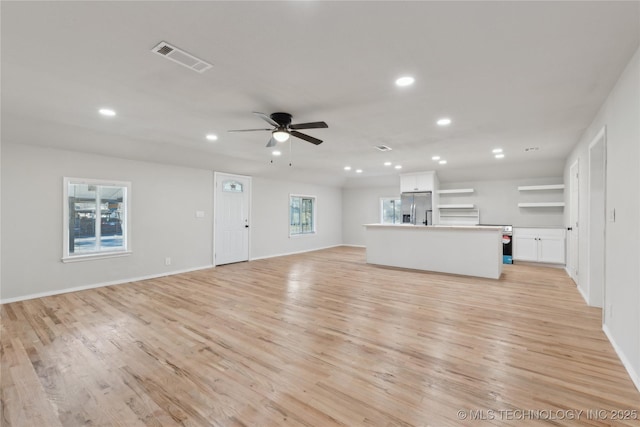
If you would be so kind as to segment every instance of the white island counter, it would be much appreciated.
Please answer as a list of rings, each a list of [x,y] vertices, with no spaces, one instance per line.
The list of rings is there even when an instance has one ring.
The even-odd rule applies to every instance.
[[[486,226],[430,226],[366,224],[366,263],[405,268],[498,279],[501,275],[503,262],[502,228]]]

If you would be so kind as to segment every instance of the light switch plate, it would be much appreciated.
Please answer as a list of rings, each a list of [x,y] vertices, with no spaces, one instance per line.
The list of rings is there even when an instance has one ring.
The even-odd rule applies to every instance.
[[[615,209],[610,209],[608,212],[608,221],[614,223],[615,221]]]

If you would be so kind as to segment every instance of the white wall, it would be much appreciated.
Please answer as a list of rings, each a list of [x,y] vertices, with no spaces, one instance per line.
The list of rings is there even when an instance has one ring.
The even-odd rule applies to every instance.
[[[342,215],[343,243],[347,245],[365,245],[365,230],[362,224],[375,223],[380,223],[380,197],[400,197],[400,187],[399,183],[393,186],[348,188],[343,188],[342,207],[343,205]]]
[[[2,283],[0,298],[4,300],[41,294],[58,293],[66,289],[82,287],[204,267],[212,264],[212,206],[213,172],[209,171],[126,160],[103,156],[6,143],[2,145]],[[64,176],[128,181],[132,183],[131,219],[132,223],[131,246],[133,252],[131,256],[62,264],[62,181]],[[205,219],[195,218],[195,210],[205,211]],[[165,266],[165,257],[171,257],[173,265]]]
[[[518,202],[563,201],[563,191],[521,192],[517,190],[518,186],[563,183],[563,177],[553,177],[549,178],[540,178],[494,181],[458,182],[440,182],[440,189],[474,188],[475,192],[471,194],[441,194],[439,204],[474,203],[480,210],[480,222],[488,224],[499,224],[529,227],[534,226],[563,227],[563,208],[518,208]],[[363,224],[380,222],[380,197],[400,196],[400,184],[379,186],[372,180],[373,185],[343,189],[343,243],[353,245],[364,245],[365,237]]]
[[[608,214],[615,209],[615,222],[606,221],[604,329],[636,384],[640,388],[640,293],[640,270],[638,261],[640,257],[640,67],[640,48],[633,57],[599,112],[566,161],[564,179],[568,182],[569,167],[577,158],[580,163],[579,192],[580,201],[579,205],[580,221],[584,224],[588,219],[587,191],[588,187],[588,147],[602,127],[606,125],[607,145],[606,207]],[[587,227],[579,227],[579,272],[587,272]],[[585,277],[581,274],[578,278],[578,285],[587,293]],[[569,223],[566,215],[564,223]],[[566,201],[569,202],[567,190]]]
[[[0,243],[2,242],[2,219],[1,221],[2,215],[1,216],[2,209],[2,180],[1,176],[2,176],[1,170],[2,160],[2,138],[0,138]],[[1,295],[2,285],[2,245],[0,244],[0,302],[2,297]]]
[[[547,178],[515,179],[493,181],[441,182],[439,189],[473,188],[475,193],[467,194],[440,194],[440,204],[473,203],[480,211],[480,223],[485,224],[512,225],[516,227],[563,227],[563,209],[558,207],[548,208],[518,208],[518,202],[564,202],[563,192],[558,190],[532,191],[518,191],[519,186],[543,185],[548,184],[563,184],[563,177],[551,177]]]
[[[255,259],[306,251],[340,245],[342,241],[342,190],[338,187],[323,186],[299,182],[275,180],[258,177],[252,177],[251,236],[250,258]],[[303,236],[289,237],[289,194],[309,195],[316,197],[316,234]]]
[[[0,298],[3,302],[106,284],[115,283],[212,266],[213,171],[122,159],[104,156],[25,145],[3,143],[2,152],[2,260]],[[342,192],[341,188],[253,177],[252,186],[251,259],[307,251],[342,244]],[[62,180],[64,176],[124,181],[132,181],[131,232],[132,256],[62,264]],[[288,238],[288,202],[290,193],[317,196],[317,235]],[[196,218],[195,211],[205,211],[205,218]],[[171,257],[171,266],[165,266],[165,257]]]

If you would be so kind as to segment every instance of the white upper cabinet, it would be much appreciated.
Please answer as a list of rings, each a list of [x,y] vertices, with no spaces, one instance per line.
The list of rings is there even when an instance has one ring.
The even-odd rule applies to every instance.
[[[437,177],[434,171],[427,172],[423,172],[404,174],[400,174],[401,192],[407,192],[430,191],[434,192],[437,191]]]
[[[419,190],[417,176],[418,175],[400,175],[401,185],[401,192],[406,192],[421,191],[423,190]]]

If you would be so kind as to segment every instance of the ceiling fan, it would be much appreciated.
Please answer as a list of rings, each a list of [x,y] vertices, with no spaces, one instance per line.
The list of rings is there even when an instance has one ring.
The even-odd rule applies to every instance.
[[[283,142],[289,139],[289,135],[299,138],[316,145],[320,145],[323,141],[309,135],[297,131],[303,129],[329,128],[325,121],[292,124],[292,115],[288,113],[278,112],[268,115],[258,112],[252,113],[260,117],[274,127],[272,128],[229,130],[229,132],[265,131],[272,131],[272,136],[265,147],[273,147],[279,142]]]

